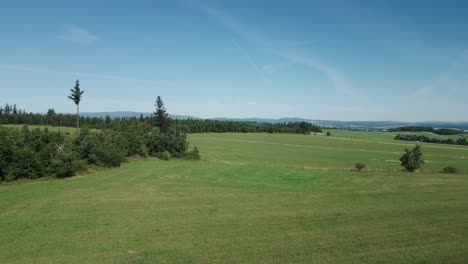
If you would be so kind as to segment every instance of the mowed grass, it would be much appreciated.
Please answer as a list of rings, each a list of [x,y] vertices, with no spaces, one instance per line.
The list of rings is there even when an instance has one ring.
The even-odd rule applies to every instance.
[[[383,140],[394,141],[394,137],[399,134],[406,135],[423,135],[429,138],[444,139],[451,139],[456,140],[459,138],[468,138],[468,134],[466,133],[455,135],[441,135],[430,132],[391,132],[369,131],[356,131],[340,129],[329,129],[324,132],[325,134],[328,130],[333,136],[337,137],[357,139],[376,140]]]
[[[382,171],[402,171],[399,160],[404,151],[405,147],[412,148],[417,143],[400,141],[378,141],[361,138],[360,139],[329,137],[315,135],[267,134],[252,134],[228,133],[222,134],[206,133],[190,135],[190,144],[203,149],[203,157],[208,161],[222,163],[242,165],[254,165],[263,167],[295,168],[333,170],[352,170],[356,162],[362,162],[367,165],[367,170]],[[444,166],[452,166],[468,174],[468,147],[442,144],[421,144],[426,163],[423,167],[425,172],[439,172]],[[357,134],[367,132],[352,132]]]
[[[190,144],[199,148],[203,158],[201,162],[144,160],[127,163],[120,167],[62,180],[41,181],[0,186],[0,263],[467,263],[468,256],[468,176],[464,174],[439,174],[430,162],[424,172],[412,174],[399,172],[398,164],[378,161],[369,164],[370,170],[363,172],[348,171],[355,160],[396,158],[404,146],[335,139],[316,136],[253,134],[194,134],[189,136]],[[443,165],[452,163],[466,169],[462,159],[453,158],[464,154],[466,149],[425,148],[425,144],[422,150]],[[392,165],[379,171],[383,164]]]

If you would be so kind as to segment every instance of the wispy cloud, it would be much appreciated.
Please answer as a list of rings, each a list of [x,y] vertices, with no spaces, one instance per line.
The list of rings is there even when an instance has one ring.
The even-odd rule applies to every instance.
[[[64,31],[59,37],[61,39],[67,42],[68,42],[87,45],[92,44],[98,41],[99,37],[93,34],[87,30],[76,26],[67,26]]]
[[[257,63],[254,60],[250,54],[244,49],[233,39],[231,39],[231,40],[233,44],[244,56],[251,67],[255,70],[262,80],[267,81],[267,78],[266,78],[264,73]]]
[[[171,89],[171,85],[166,84],[166,82],[156,82],[152,80],[143,79],[124,76],[114,75],[95,73],[76,71],[71,71],[52,69],[48,68],[32,67],[28,67],[19,65],[5,64],[0,64],[0,69],[11,71],[15,71],[37,73],[38,73],[69,76],[73,78],[77,78],[86,77],[109,80],[118,81],[123,81],[137,83],[142,83],[150,85],[166,87]]]
[[[260,68],[262,71],[263,72],[267,74],[273,74],[280,71],[285,69],[294,65],[296,63],[291,62],[287,62],[285,63],[273,63],[262,65]]]
[[[196,7],[206,14],[212,17],[229,30],[253,44],[256,45],[273,54],[287,60],[291,64],[299,64],[322,73],[332,82],[335,90],[348,96],[361,97],[347,82],[345,77],[337,70],[332,67],[309,56],[298,52],[294,48],[298,46],[311,44],[311,41],[303,41],[291,42],[292,45],[275,45],[275,42],[270,40],[254,30],[254,29],[243,24],[234,17],[218,8],[198,3],[197,2]],[[255,66],[260,72],[262,68]]]
[[[343,76],[337,71],[333,68],[312,59],[305,55],[302,55],[277,51],[275,52],[277,55],[296,63],[303,65],[321,72],[332,82],[334,86],[337,91],[346,95],[356,97],[360,97],[348,84]]]

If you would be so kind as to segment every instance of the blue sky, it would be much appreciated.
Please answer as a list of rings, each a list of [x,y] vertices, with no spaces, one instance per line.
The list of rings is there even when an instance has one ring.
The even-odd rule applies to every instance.
[[[49,107],[59,112],[74,112],[74,104],[66,97],[78,77],[85,92],[81,107],[81,111],[152,111],[156,96],[162,96],[170,113],[207,117],[301,117],[315,119],[360,120],[443,121],[468,121],[468,1],[188,1],[4,1],[0,9],[0,104],[13,103],[34,112],[46,112]]]

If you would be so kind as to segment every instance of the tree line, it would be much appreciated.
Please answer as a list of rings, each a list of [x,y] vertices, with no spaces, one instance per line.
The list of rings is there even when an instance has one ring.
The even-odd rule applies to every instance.
[[[466,138],[458,138],[457,140],[451,139],[444,139],[430,138],[424,135],[405,135],[399,134],[394,137],[395,140],[412,141],[423,142],[440,144],[444,144],[461,145],[468,146],[468,142]]]
[[[20,124],[33,125],[73,127],[78,125],[85,128],[102,129],[124,130],[130,127],[139,126],[152,126],[152,117],[145,117],[142,115],[139,117],[122,117],[110,118],[109,116],[101,117],[85,117],[77,115],[55,113],[54,109],[49,109],[46,114],[33,113],[29,113],[22,109],[18,109],[15,105],[7,105],[0,107],[0,124]],[[320,127],[307,122],[276,123],[277,124],[249,122],[212,120],[207,119],[172,119],[172,122],[188,133],[203,133],[207,132],[218,133],[230,132],[247,133],[280,133],[303,134],[309,134],[313,132],[321,133],[322,131]]]
[[[403,126],[405,127],[400,127],[388,129],[389,132],[429,132],[434,133],[440,135],[456,135],[461,133],[458,129],[452,129],[444,128],[436,129],[432,127],[422,126]]]

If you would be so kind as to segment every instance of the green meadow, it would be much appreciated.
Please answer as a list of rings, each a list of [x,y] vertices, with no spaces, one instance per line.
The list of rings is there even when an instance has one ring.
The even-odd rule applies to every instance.
[[[426,162],[422,171],[415,173],[403,172],[398,160],[406,147],[413,147],[415,143],[392,140],[393,136],[386,133],[331,130],[332,137],[317,135],[210,133],[189,135],[190,146],[199,148],[203,159],[199,162],[176,160],[166,161],[150,158],[130,161],[119,168],[100,170],[61,180],[42,180],[0,185],[0,263],[468,263],[468,147],[437,144],[421,144]],[[458,168],[461,174],[442,174],[439,170],[448,165]],[[356,162],[366,163],[367,167],[361,172],[354,171],[353,167]]]

